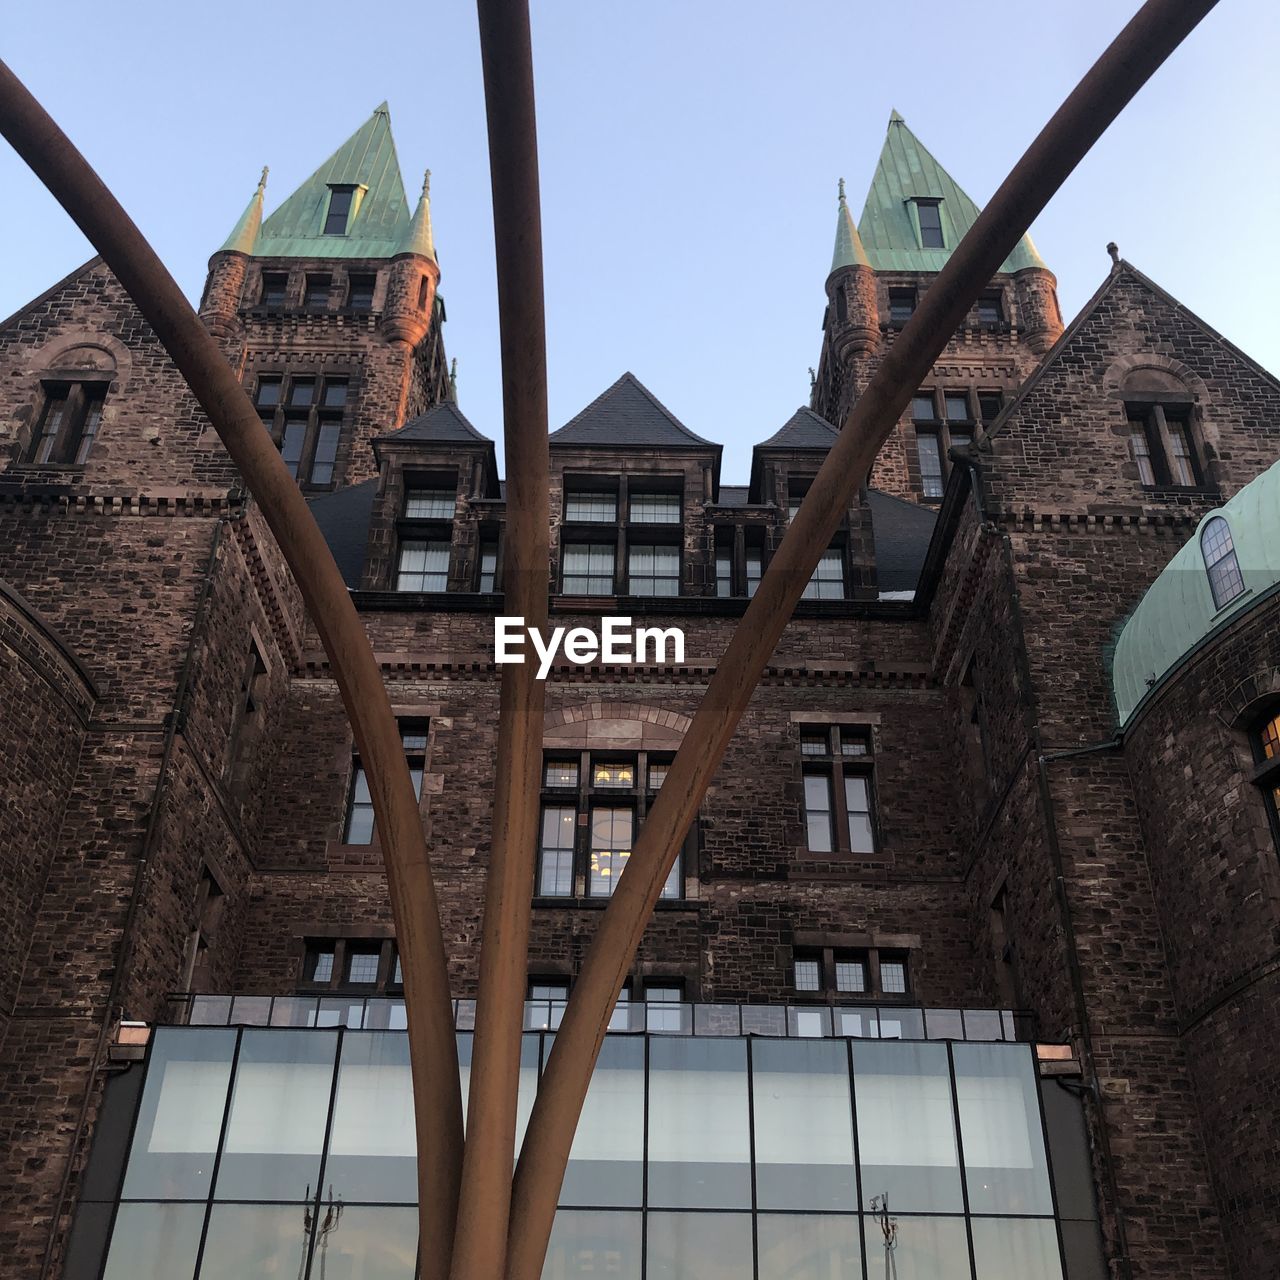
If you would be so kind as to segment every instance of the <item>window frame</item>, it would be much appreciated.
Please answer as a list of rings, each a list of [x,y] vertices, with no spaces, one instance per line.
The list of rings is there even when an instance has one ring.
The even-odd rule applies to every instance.
[[[875,731],[872,725],[838,724],[799,725],[798,755],[802,780],[801,803],[806,853],[811,858],[842,860],[877,856],[884,848],[875,782]],[[827,780],[832,847],[828,850],[811,848],[809,844],[810,807],[803,779],[819,776]],[[871,849],[855,850],[846,781],[855,777],[865,780],[868,809],[866,813]],[[861,753],[844,751],[844,735],[861,739],[866,745]],[[820,738],[825,742],[825,751],[809,750]]]
[[[889,327],[898,328],[904,327],[911,319],[919,305],[919,289],[914,286],[890,286],[887,292]]]
[[[1255,765],[1252,781],[1259,788],[1278,857],[1280,854],[1280,698],[1270,699],[1251,717],[1248,734]]]
[[[352,375],[344,371],[317,373],[263,369],[255,372],[253,400],[261,420],[298,484],[306,492],[329,492],[335,487],[344,429],[351,403]],[[309,385],[312,393],[306,403],[295,403],[294,392]],[[291,462],[288,455],[291,437],[297,441],[297,459]],[[268,386],[276,389],[275,397],[264,401],[263,393]],[[293,435],[291,428],[297,428],[299,434]]]
[[[914,1003],[914,986],[911,965],[911,951],[900,947],[883,947],[876,945],[845,946],[833,942],[816,945],[793,945],[788,989],[791,1001],[828,1005]],[[839,967],[855,963],[862,968],[864,989],[860,991],[840,988]],[[902,964],[904,991],[885,990],[883,975],[884,966]],[[797,980],[797,964],[816,965],[817,985],[801,987]]]
[[[43,397],[43,405],[28,447],[26,462],[38,466],[84,466],[100,432],[105,404],[111,381],[100,377],[43,378],[40,384]],[[55,406],[61,406],[53,430],[47,428]]]
[[[397,592],[427,594],[441,594],[449,591],[453,577],[453,542],[458,500],[459,472],[455,470],[403,472],[403,489],[400,501],[400,513],[395,524],[396,544],[390,571],[390,589]],[[405,552],[422,547],[429,557],[433,548],[445,552],[444,580],[440,586],[401,586],[402,575],[417,572],[403,569]],[[411,514],[416,495],[428,495],[441,500],[450,514]],[[419,577],[426,577],[428,571],[424,568]]]
[[[668,770],[675,753],[667,751],[620,752],[546,748],[542,760],[538,837],[534,871],[534,899],[542,903],[579,902],[585,900],[607,900],[613,892],[600,892],[592,867],[595,813],[603,809],[625,809],[631,812],[631,848],[662,783],[653,786],[653,769]],[[658,901],[683,902],[697,824],[692,825]],[[544,855],[550,852],[562,853],[569,849],[568,892],[545,892]],[[572,846],[546,844],[543,837],[547,810],[572,810]],[[594,768],[610,765],[632,768],[632,784],[624,787],[600,784],[594,780]],[[572,764],[576,770],[572,784],[553,782],[551,769]]]
[[[916,228],[921,249],[939,249],[944,250],[948,249],[946,233],[942,217],[942,199],[935,197],[914,197],[912,202],[915,210]],[[927,228],[923,212],[926,208],[936,213],[936,227],[931,217]],[[931,234],[936,232],[938,243],[927,243],[926,231]]]
[[[1214,515],[1204,522],[1199,535],[1199,546],[1215,613],[1224,609],[1249,592],[1239,562],[1229,521],[1223,515]],[[1220,528],[1224,532],[1225,545],[1220,541],[1214,548],[1214,558],[1210,559],[1209,541],[1217,537]]]
[[[333,995],[347,997],[377,997],[403,994],[402,974],[397,982],[399,955],[395,937],[372,936],[368,937],[308,935],[303,941],[303,955],[295,992],[301,995]],[[349,981],[350,961],[355,954],[376,954],[378,958],[377,975],[372,983],[357,983]],[[330,975],[326,979],[314,979],[315,962],[321,954],[332,956]]]
[[[1144,490],[1198,491],[1207,487],[1205,467],[1192,403],[1188,399],[1171,395],[1167,398],[1146,398],[1126,399],[1124,406],[1129,430],[1127,440],[1130,459],[1139,470],[1139,482]],[[1145,452],[1138,447],[1145,443]]]
[[[367,848],[379,843],[371,799],[361,799],[361,782],[368,793],[367,777],[358,749],[352,743],[350,771],[343,811],[340,842],[343,846]],[[425,717],[396,717],[400,735],[416,796],[420,806],[423,792],[423,781],[430,748],[430,720]],[[368,840],[351,840],[357,813],[368,815],[369,829]]]
[[[917,389],[912,398],[911,413],[916,442],[915,461],[920,479],[919,492],[925,502],[940,502],[944,497],[953,467],[950,455],[951,448],[971,445],[976,441],[979,427],[985,420],[975,415],[975,404],[981,414],[981,399],[1001,393],[986,391],[975,392],[971,386],[940,386]],[[937,454],[937,491],[927,482],[935,476],[932,471],[925,472],[925,441]],[[963,416],[953,416],[953,401],[963,397]],[[929,416],[924,416],[922,410],[927,404]]]

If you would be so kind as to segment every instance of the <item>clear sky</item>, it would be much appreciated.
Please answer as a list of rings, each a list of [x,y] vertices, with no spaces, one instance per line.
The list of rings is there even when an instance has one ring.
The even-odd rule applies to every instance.
[[[745,481],[751,444],[773,432],[808,397],[808,366],[815,365],[835,226],[836,179],[845,176],[857,214],[893,107],[980,205],[1137,4],[1137,0],[904,0],[874,5],[862,0],[648,0],[538,0],[534,3],[552,426],[560,425],[629,368],[694,431],[725,444],[724,479]],[[200,296],[208,255],[221,244],[269,163],[269,212],[387,98],[409,198],[432,168],[433,217],[448,308],[447,351],[459,360],[460,406],[480,430],[501,439],[501,407],[489,181],[475,13],[471,4],[266,2],[92,4],[65,0],[53,10],[29,4],[8,15],[3,55],[121,197],[193,301]],[[1223,0],[1092,151],[1032,230],[1044,260],[1057,273],[1065,318],[1073,317],[1107,274],[1106,241],[1267,367],[1279,371],[1280,112],[1275,94],[1280,12],[1275,0]],[[9,314],[90,256],[88,245],[13,152],[0,143],[0,316]]]

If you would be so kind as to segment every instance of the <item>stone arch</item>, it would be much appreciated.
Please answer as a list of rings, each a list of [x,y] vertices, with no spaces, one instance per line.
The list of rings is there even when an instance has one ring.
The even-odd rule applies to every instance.
[[[1280,701],[1280,665],[1260,668],[1243,679],[1226,695],[1220,717],[1231,727],[1238,730],[1248,730],[1263,709]]]
[[[550,748],[571,749],[650,750],[674,750],[678,748],[691,722],[690,717],[654,705],[614,701],[593,700],[548,712],[544,732],[544,744]]]
[[[64,334],[51,339],[32,354],[31,367],[38,377],[45,378],[53,376],[90,373],[105,377],[112,385],[113,394],[125,389],[132,373],[132,358],[128,348],[110,335],[83,330]]]

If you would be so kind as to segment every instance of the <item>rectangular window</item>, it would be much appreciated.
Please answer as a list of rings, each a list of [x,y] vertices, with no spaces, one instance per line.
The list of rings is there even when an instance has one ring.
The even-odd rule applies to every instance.
[[[45,402],[29,456],[29,462],[83,464],[88,457],[99,430],[107,384],[75,383],[48,383],[44,385]]]
[[[343,843],[353,845],[372,843],[374,831],[374,811],[366,774],[358,755],[353,752],[352,779],[343,831]],[[420,800],[427,742],[427,722],[401,721],[401,739],[415,792]]]
[[[288,280],[287,274],[275,272],[264,272],[261,279],[260,306],[270,308],[277,308],[283,306],[286,300]]]
[[[748,598],[753,597],[763,576],[763,552],[761,548],[748,546],[745,553],[746,585]]]
[[[354,311],[366,312],[372,309],[376,279],[375,275],[363,274],[353,274],[349,278],[347,301],[347,308]]]
[[[967,422],[971,420],[967,393],[947,391],[943,394],[945,415],[948,422]]]
[[[1182,487],[1196,487],[1199,482],[1188,422],[1175,416],[1173,412],[1165,411],[1165,418],[1170,444],[1169,470],[1172,485]]]
[[[916,200],[921,238],[922,248],[944,248],[945,246],[940,214],[940,202],[932,200]]]
[[[644,752],[629,756],[581,754],[577,757],[549,756],[543,765],[543,807],[535,893],[541,897],[600,896],[610,896],[631,852],[633,838],[667,773],[669,759]],[[683,898],[683,857],[674,863],[661,894],[664,899]]]
[[[408,519],[429,519],[454,520],[456,505],[456,491],[452,489],[439,488],[437,489],[409,489],[406,493],[403,515]]]
[[[563,552],[562,590],[566,595],[607,596],[614,594],[614,567],[615,545],[611,543],[570,543],[565,545]]]
[[[331,185],[330,190],[330,197],[323,231],[325,235],[343,235],[347,233],[348,220],[356,188],[351,185]]]
[[[1001,294],[993,292],[980,297],[976,305],[977,320],[980,325],[993,326],[1000,324],[1003,318],[1003,312]]]
[[[866,994],[868,990],[868,971],[865,957],[844,955],[837,953],[834,959],[835,983],[837,992],[849,994]]]
[[[330,992],[357,995],[370,995],[384,993],[402,985],[399,959],[393,939],[346,938],[310,940],[306,945],[298,990],[304,992],[318,987]]]
[[[647,979],[644,988],[645,1016],[645,1029],[651,1032],[679,1033],[683,1030],[684,1014],[683,1005],[684,993],[683,984],[675,979]]]
[[[1147,430],[1145,421],[1131,419],[1129,424],[1130,428],[1130,446],[1132,455],[1138,469],[1141,483],[1148,487],[1155,487],[1156,479]]]
[[[810,992],[817,992],[822,990],[822,966],[820,958],[797,956],[794,961],[794,986],[797,991]]]
[[[480,569],[478,590],[482,593],[494,593],[497,589],[497,571],[498,545],[496,540],[487,540],[482,542],[480,554]]]
[[[375,947],[348,945],[346,955],[346,982],[352,986],[375,986],[378,980],[380,957],[380,950]]]
[[[450,542],[443,540],[425,540],[407,539],[400,542],[397,566],[396,591],[433,592],[443,592],[447,590],[450,553]]]
[[[807,727],[800,730],[800,752],[803,763],[804,805],[809,851],[820,853],[870,854],[876,852],[876,841],[872,781],[872,739],[870,730],[847,726]]]
[[[729,549],[717,549],[715,556],[715,575],[716,595],[723,598],[732,596],[732,555]]]
[[[1002,396],[1000,392],[983,392],[978,392],[979,411],[980,419],[984,426],[990,426],[1001,411],[1002,405]]]
[[[917,304],[917,293],[915,289],[891,288],[889,292],[890,322],[894,325],[905,325],[913,315]]]
[[[329,488],[333,485],[348,394],[348,378],[327,376],[318,383],[314,377],[293,377],[286,380],[278,374],[259,376],[255,398],[255,404],[265,427],[276,441],[289,473],[303,485],[315,488]]]
[[[907,963],[905,957],[897,956],[890,958],[880,955],[880,981],[881,991],[886,995],[899,995],[906,994],[908,990],[907,975]]]
[[[1182,406],[1166,406],[1158,403],[1150,406],[1127,406],[1130,448],[1142,485],[1146,487],[1169,486],[1184,488],[1198,487],[1202,482],[1194,441],[1189,409]]]
[[[793,953],[793,985],[797,991],[825,996],[830,1003],[838,1004],[908,994],[907,976],[908,954],[902,951],[848,950],[827,946],[796,949]]]
[[[802,599],[843,599],[845,595],[843,552],[841,548],[833,547],[823,552],[811,578],[804,591]]]
[[[566,522],[587,523],[616,523],[617,515],[617,498],[615,494],[602,492],[585,491],[571,492],[566,493],[565,506],[565,517]]]
[[[679,524],[682,518],[681,511],[681,499],[678,494],[641,492],[631,494],[629,501],[629,521],[634,524]]]
[[[930,422],[938,420],[934,398],[932,392],[918,392],[913,396],[912,405],[912,416],[914,422]]]
[[[560,1026],[569,992],[568,979],[554,979],[530,978],[528,986],[525,1025],[526,1030],[555,1030]]]
[[[628,590],[631,595],[644,596],[678,596],[680,592],[680,556],[678,547],[661,545],[632,545],[629,550],[628,567]]]
[[[917,429],[916,433],[918,458],[921,476],[921,492],[925,498],[941,498],[944,492],[941,444],[939,433]]]
[[[327,309],[332,278],[329,274],[319,275],[308,274],[306,278],[304,298],[304,307],[311,310],[322,310]]]

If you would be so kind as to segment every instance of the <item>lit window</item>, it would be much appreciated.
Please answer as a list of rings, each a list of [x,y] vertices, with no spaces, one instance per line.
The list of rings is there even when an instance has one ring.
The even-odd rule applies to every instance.
[[[578,764],[574,761],[548,761],[545,767],[545,773],[544,786],[551,788],[576,788],[578,783]]]
[[[635,493],[630,496],[629,505],[629,519],[631,523],[679,524],[681,520],[681,500],[679,495],[663,493]]]
[[[916,435],[917,451],[921,476],[921,492],[925,498],[941,498],[944,492],[941,442],[938,433],[917,429]]]
[[[332,185],[330,189],[330,199],[323,231],[324,235],[346,235],[348,222],[356,187],[350,185]]]
[[[397,565],[396,591],[442,592],[447,590],[450,549],[450,542],[442,540],[405,540],[400,543]]]
[[[680,555],[678,547],[662,545],[632,545],[629,550],[628,565],[628,594],[639,596],[678,596],[680,592]]]
[[[574,807],[556,806],[544,806],[542,820],[542,833],[539,851],[538,892],[539,896],[572,897],[574,887],[573,878],[574,844],[576,811]]]
[[[1280,851],[1280,714],[1273,708],[1264,717],[1252,736],[1256,766],[1254,782],[1261,788],[1277,850]]]
[[[567,492],[565,503],[565,520],[569,522],[588,523],[615,523],[617,516],[617,498],[613,493],[587,492]]]
[[[404,516],[409,519],[437,519],[452,520],[455,514],[456,502],[456,492],[452,489],[411,489],[406,492],[404,511]]]
[[[634,814],[630,807],[594,807],[591,812],[590,874],[588,890],[592,896],[611,896],[625,867],[632,845]]]
[[[945,248],[940,212],[940,203],[935,200],[916,200],[919,222],[922,248]]]
[[[343,843],[354,845],[371,843],[374,832],[374,811],[366,773],[357,755],[353,754],[353,769],[344,828]],[[427,740],[427,726],[423,723],[401,722],[401,738],[416,796],[420,798],[424,771]]]
[[[81,383],[46,383],[44,387],[45,401],[39,423],[34,436],[28,460],[37,463],[56,463],[81,464],[87,459],[100,426],[106,391],[106,385]]]
[[[812,576],[803,593],[804,599],[843,599],[845,594],[843,555],[839,547],[826,550],[822,554]]]
[[[614,589],[614,567],[615,545],[610,543],[568,543],[563,549],[563,576],[562,588],[565,594],[592,596],[612,596]]]
[[[611,788],[632,789],[635,784],[635,766],[630,763],[599,762],[592,765],[592,786],[598,788]]]
[[[1245,587],[1228,522],[1223,517],[1214,517],[1205,523],[1201,536],[1201,547],[1215,608],[1220,609],[1245,592]]]

